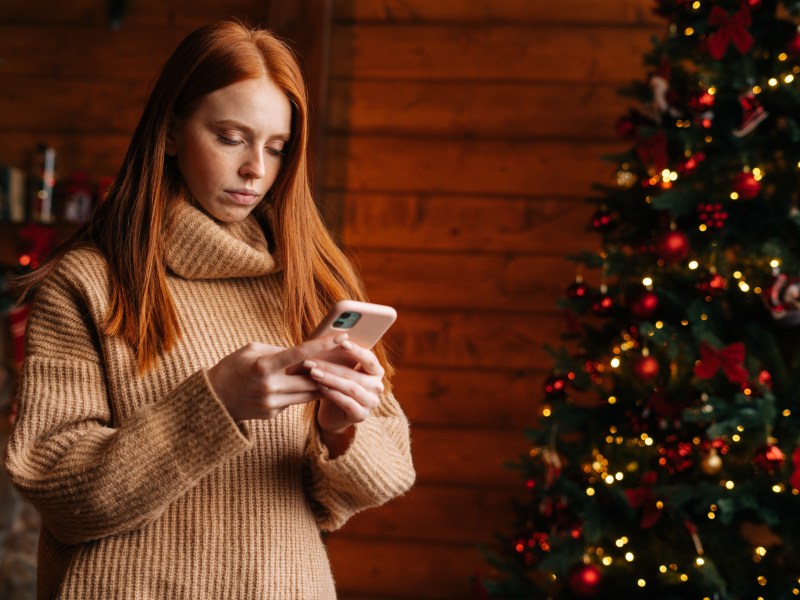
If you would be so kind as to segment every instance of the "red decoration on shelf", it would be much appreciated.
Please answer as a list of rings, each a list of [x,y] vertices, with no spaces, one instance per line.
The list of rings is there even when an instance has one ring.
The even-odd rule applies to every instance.
[[[675,230],[667,232],[660,237],[656,244],[656,254],[661,258],[670,263],[678,262],[686,258],[689,254],[690,249],[689,240],[686,234],[681,231]]]
[[[643,382],[648,383],[655,379],[658,376],[660,368],[658,361],[653,357],[648,355],[637,358],[632,365],[632,372]]]
[[[753,463],[767,473],[774,474],[783,466],[785,459],[785,455],[777,445],[771,444],[766,444],[755,451],[753,458]]]
[[[733,189],[738,195],[740,199],[749,200],[756,198],[759,194],[761,190],[761,184],[750,171],[745,171],[735,176],[733,183]]]
[[[753,45],[755,40],[748,30],[752,23],[750,10],[747,5],[743,5],[740,10],[732,15],[716,4],[710,12],[708,21],[710,26],[719,28],[707,37],[707,46],[712,57],[717,60],[722,60],[731,42],[742,55],[748,52]]]
[[[601,572],[597,566],[590,564],[581,564],[574,568],[570,573],[568,577],[568,587],[571,594],[579,598],[592,598],[597,596],[600,587],[601,579]]]
[[[648,319],[653,317],[656,313],[659,307],[659,302],[658,297],[653,291],[644,291],[633,298],[629,307],[631,312],[636,318],[643,319]]]
[[[700,346],[701,361],[694,368],[694,375],[700,379],[711,379],[721,369],[729,381],[736,384],[748,381],[748,373],[743,364],[745,357],[745,346],[743,342],[734,342],[720,349],[716,349],[703,340]]]

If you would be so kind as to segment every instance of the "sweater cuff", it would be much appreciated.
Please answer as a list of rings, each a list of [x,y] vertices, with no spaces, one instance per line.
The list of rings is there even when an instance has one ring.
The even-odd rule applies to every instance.
[[[172,400],[169,404],[174,413],[176,429],[173,439],[173,450],[180,461],[180,470],[187,479],[195,480],[209,471],[220,463],[237,455],[251,447],[252,443],[235,422],[213,390],[206,370],[204,369],[193,374],[170,393]]]

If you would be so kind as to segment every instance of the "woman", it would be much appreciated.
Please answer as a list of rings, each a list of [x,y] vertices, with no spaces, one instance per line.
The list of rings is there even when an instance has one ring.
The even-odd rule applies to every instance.
[[[404,492],[413,484],[407,421],[387,387],[391,370],[380,345],[374,353],[350,343],[344,335],[303,342],[331,304],[342,298],[365,298],[356,274],[322,225],[310,194],[306,171],[307,115],[304,83],[292,53],[270,33],[227,21],[193,32],[175,51],[156,82],[116,180],[90,221],[49,261],[22,282],[32,306],[19,391],[19,418],[8,447],[6,466],[14,482],[42,513],[38,597],[88,599],[334,599],[334,584],[320,532],[338,528],[356,511],[380,504]],[[314,357],[334,348],[361,364],[354,370]]]

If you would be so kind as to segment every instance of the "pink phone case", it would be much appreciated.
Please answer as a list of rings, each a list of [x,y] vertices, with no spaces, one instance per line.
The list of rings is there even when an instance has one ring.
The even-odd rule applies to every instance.
[[[397,316],[395,309],[388,306],[351,300],[344,300],[339,302],[333,307],[311,335],[311,337],[318,337],[335,333],[346,333],[353,342],[368,349],[372,348],[395,321]]]

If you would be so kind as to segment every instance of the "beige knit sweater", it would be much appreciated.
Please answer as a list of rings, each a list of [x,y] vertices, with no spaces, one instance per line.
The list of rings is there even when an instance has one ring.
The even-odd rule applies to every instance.
[[[356,427],[356,436],[345,454],[331,460],[319,439],[307,406],[291,407],[272,420],[234,423],[210,387],[206,369],[251,340],[285,346],[281,300],[281,275],[254,218],[238,224],[219,225],[196,209],[184,204],[167,248],[170,289],[179,312],[182,337],[174,349],[160,357],[156,368],[137,376],[133,352],[126,342],[97,333],[110,298],[107,271],[100,255],[87,250],[71,251],[39,291],[32,308],[19,393],[20,417],[7,449],[6,466],[16,486],[33,502],[43,515],[39,568],[39,598],[160,600],[171,599],[244,600],[248,599],[313,600],[335,598],[333,579],[320,531],[337,529],[356,511],[383,503],[407,490],[414,481],[407,421],[392,395],[386,395],[371,417]]]

